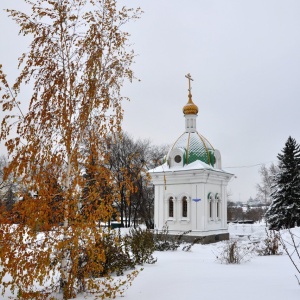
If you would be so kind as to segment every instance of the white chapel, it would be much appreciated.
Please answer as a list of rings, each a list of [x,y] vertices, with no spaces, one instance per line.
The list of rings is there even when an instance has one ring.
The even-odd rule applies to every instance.
[[[186,77],[189,83],[188,94],[188,102],[183,108],[183,112],[185,119],[185,130],[172,145],[165,159],[165,163],[149,171],[155,189],[154,212],[154,230],[161,231],[166,224],[170,234],[174,235],[189,231],[185,239],[191,241],[195,238],[202,237],[202,243],[207,243],[227,239],[229,238],[227,227],[227,184],[233,176],[233,174],[226,172],[222,168],[220,151],[214,148],[210,142],[202,135],[197,131],[196,124],[198,111],[198,107],[193,103],[191,91],[191,77],[189,73]]]

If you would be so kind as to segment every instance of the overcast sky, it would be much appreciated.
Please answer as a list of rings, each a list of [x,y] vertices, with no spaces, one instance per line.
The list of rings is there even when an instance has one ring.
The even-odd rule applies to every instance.
[[[182,108],[187,102],[187,81],[184,74],[191,73],[194,80],[192,84],[193,101],[199,108],[197,123],[197,130],[208,139],[214,147],[221,151],[223,167],[238,176],[230,182],[229,187],[232,193],[232,200],[248,201],[249,196],[256,197],[256,185],[260,180],[258,172],[260,164],[264,163],[269,166],[271,162],[277,163],[277,155],[282,149],[289,135],[293,136],[300,144],[300,0],[180,0],[138,1],[126,1],[141,7],[145,12],[140,20],[127,26],[131,33],[135,51],[138,55],[134,66],[135,74],[141,81],[125,87],[124,92],[132,100],[124,105],[124,129],[135,138],[149,139],[155,144],[171,144],[183,133],[185,126]],[[0,5],[0,31],[1,37],[0,60],[9,76],[13,77],[19,55],[26,50],[26,39],[17,35],[17,28],[1,9],[8,7],[23,9],[23,0],[5,1],[1,0]]]

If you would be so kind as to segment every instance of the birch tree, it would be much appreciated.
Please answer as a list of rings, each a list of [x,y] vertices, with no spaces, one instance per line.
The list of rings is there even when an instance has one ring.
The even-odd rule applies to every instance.
[[[103,184],[111,186],[112,177],[108,169],[103,168],[108,157],[100,145],[108,133],[120,131],[123,113],[121,89],[125,79],[131,81],[134,75],[131,66],[135,55],[128,45],[129,33],[122,30],[122,26],[128,22],[139,18],[141,10],[122,7],[118,7],[116,0],[24,0],[30,7],[32,13],[28,14],[14,10],[7,10],[10,17],[20,26],[20,34],[33,38],[28,51],[19,58],[20,73],[11,86],[0,64],[1,98],[2,110],[7,113],[1,124],[0,140],[5,142],[10,160],[6,173],[20,179],[22,184],[31,195],[23,195],[23,202],[18,205],[18,225],[12,225],[16,220],[11,216],[1,215],[1,246],[0,257],[1,263],[0,280],[4,288],[11,288],[20,299],[43,299],[56,290],[62,291],[64,300],[75,297],[77,293],[87,290],[100,293],[101,296],[113,297],[118,289],[126,280],[113,284],[109,278],[98,281],[92,279],[100,273],[105,256],[101,244],[101,229],[97,225],[101,221],[105,221],[111,218],[112,211],[108,208],[113,200],[110,193],[99,193],[99,188],[103,188]],[[90,176],[84,176],[86,165],[92,165],[93,173],[101,179],[101,184],[90,185],[88,196],[83,191]],[[21,92],[21,86],[31,83],[33,87],[31,99],[23,99]],[[89,155],[81,150],[83,141],[89,141]],[[29,103],[27,113],[20,111],[20,103],[24,104]],[[81,208],[84,201],[84,214]],[[56,201],[55,210],[52,201]],[[40,228],[48,229],[40,232]]]
[[[261,181],[260,183],[256,185],[257,193],[257,198],[261,200],[264,204],[268,205],[272,202],[272,198],[271,195],[274,190],[274,186],[276,174],[278,173],[278,167],[272,163],[268,169],[264,164],[260,168],[259,173],[261,177]]]

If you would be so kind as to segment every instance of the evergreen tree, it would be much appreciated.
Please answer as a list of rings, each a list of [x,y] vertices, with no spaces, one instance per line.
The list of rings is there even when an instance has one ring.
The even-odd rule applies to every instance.
[[[266,213],[265,217],[269,225],[269,229],[273,229],[278,230],[282,228],[290,228],[300,225],[300,147],[293,138],[289,137],[282,151],[282,154],[278,154],[277,158],[279,159],[279,171],[275,178],[274,191],[271,195],[273,199],[273,201]]]

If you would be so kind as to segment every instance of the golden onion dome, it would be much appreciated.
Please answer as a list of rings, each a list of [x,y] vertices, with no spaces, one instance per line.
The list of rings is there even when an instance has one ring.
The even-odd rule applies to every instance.
[[[192,114],[196,115],[198,113],[198,109],[197,105],[194,104],[192,100],[192,96],[193,95],[189,94],[189,98],[188,102],[183,108],[183,113],[186,115]]]

